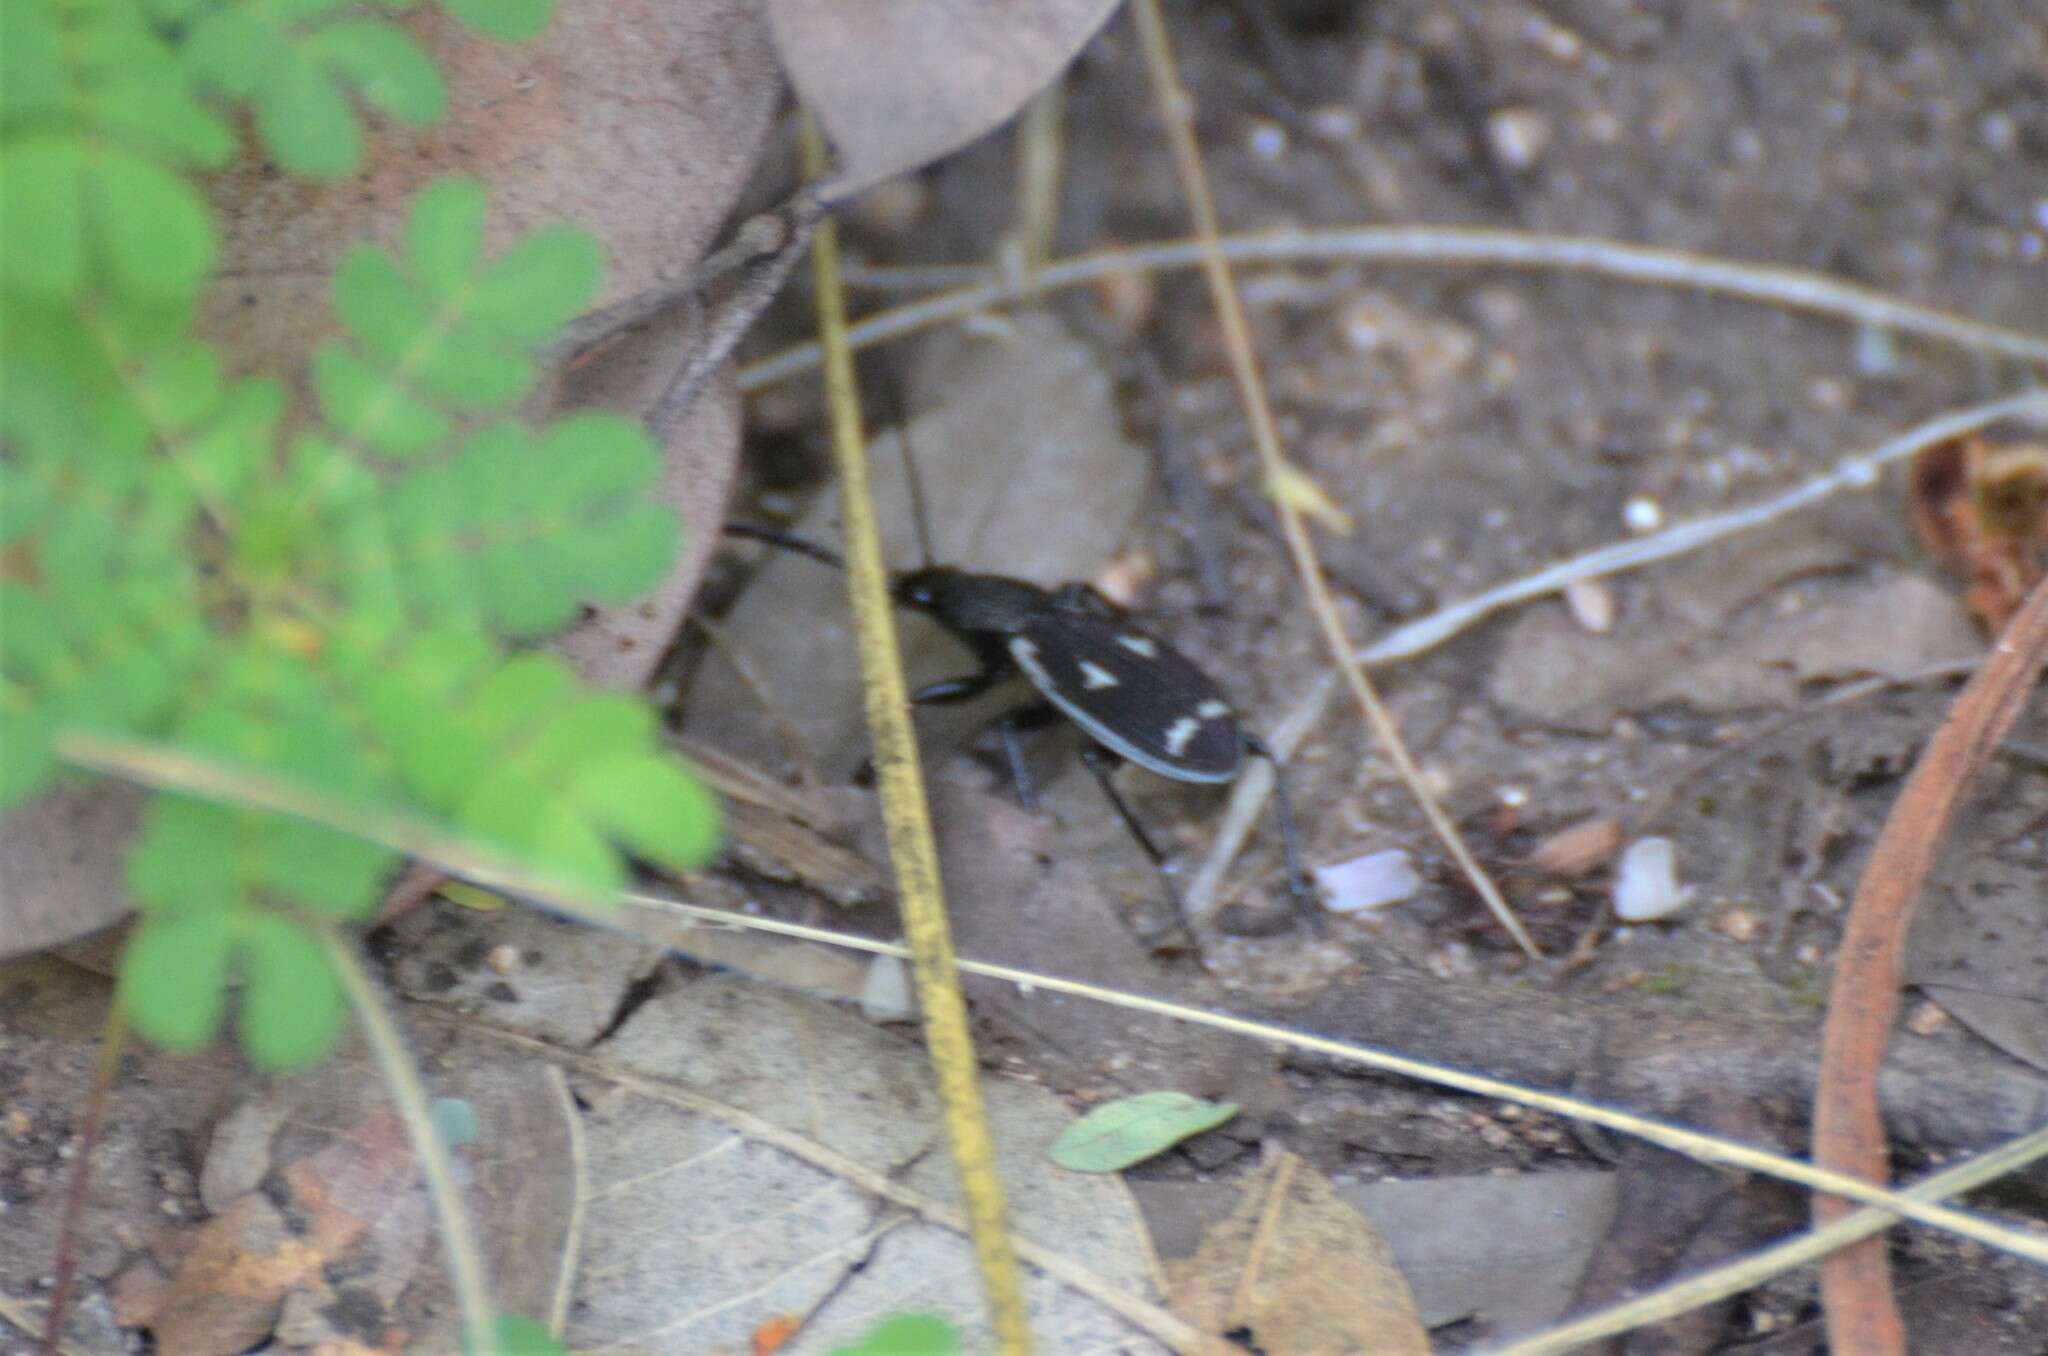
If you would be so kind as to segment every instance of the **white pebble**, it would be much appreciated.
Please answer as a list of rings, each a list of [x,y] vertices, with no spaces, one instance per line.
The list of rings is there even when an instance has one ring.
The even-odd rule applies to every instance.
[[[860,1002],[862,1015],[871,1022],[881,1023],[908,1021],[915,1016],[907,969],[903,961],[895,956],[877,955],[872,960],[864,982]]]
[[[1567,584],[1563,592],[1564,599],[1574,620],[1583,631],[1602,636],[1612,631],[1615,622],[1616,610],[1612,588],[1602,580],[1590,579],[1578,579]]]
[[[1404,849],[1392,849],[1358,857],[1335,865],[1315,867],[1312,872],[1330,910],[1342,914],[1357,914],[1375,910],[1410,899],[1420,891],[1422,883]]]
[[[1691,887],[1680,887],[1676,874],[1674,845],[1668,838],[1648,837],[1637,841],[1624,850],[1617,867],[1614,889],[1615,914],[1625,921],[1638,922],[1668,917],[1685,907],[1692,894]]]
[[[1664,516],[1661,505],[1655,500],[1646,496],[1634,496],[1623,505],[1623,521],[1628,530],[1638,533],[1645,533],[1657,530],[1663,524]]]

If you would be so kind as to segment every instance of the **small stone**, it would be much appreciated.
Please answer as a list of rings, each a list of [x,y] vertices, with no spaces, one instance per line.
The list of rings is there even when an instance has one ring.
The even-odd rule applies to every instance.
[[[1612,587],[1601,579],[1576,579],[1567,584],[1563,591],[1564,600],[1574,620],[1581,629],[1591,634],[1603,635],[1612,632],[1616,617],[1616,607]]]
[[[1532,864],[1550,874],[1567,877],[1576,877],[1597,869],[1612,860],[1622,846],[1624,835],[1621,825],[1613,819],[1598,818],[1584,821],[1551,834],[1539,843],[1531,855]]]
[[[867,1020],[877,1023],[912,1021],[916,1014],[907,968],[902,960],[896,956],[878,955],[873,958],[864,981],[860,1002],[862,1014]]]
[[[1122,334],[1135,336],[1148,324],[1156,307],[1158,284],[1152,271],[1138,269],[1114,269],[1099,275],[1091,285],[1097,304]]]
[[[19,1108],[10,1108],[5,1115],[5,1128],[8,1136],[18,1141],[27,1138],[33,1127],[32,1118],[24,1111]]]
[[[1534,166],[1551,144],[1554,133],[1551,123],[1542,113],[1525,107],[1498,110],[1487,121],[1487,137],[1494,154],[1509,169],[1526,170]]]
[[[1949,1014],[1935,1002],[1925,1001],[1918,1005],[1906,1020],[1907,1029],[1914,1034],[1923,1037],[1933,1036],[1945,1028],[1951,1020]]]
[[[1655,500],[1646,496],[1634,496],[1623,505],[1623,524],[1629,531],[1640,534],[1655,531],[1663,525],[1664,513],[1660,504]]]
[[[1715,927],[1724,935],[1735,941],[1745,943],[1752,940],[1760,929],[1761,924],[1756,914],[1746,909],[1734,908],[1725,912],[1715,920]]]
[[[1253,155],[1265,161],[1276,161],[1286,154],[1289,147],[1289,139],[1286,129],[1277,123],[1266,119],[1254,119],[1247,131],[1246,143]]]
[[[1319,866],[1311,870],[1326,907],[1339,914],[1354,915],[1374,911],[1412,898],[1420,891],[1422,883],[1407,852],[1402,849],[1392,849],[1362,856],[1330,866]]]
[[[509,944],[500,944],[491,948],[486,960],[487,967],[494,973],[500,976],[509,976],[521,969],[522,959],[518,948]]]
[[[1617,870],[1613,896],[1616,915],[1626,921],[1639,922],[1665,918],[1684,908],[1691,895],[1690,889],[1680,888],[1675,871],[1675,847],[1669,838],[1651,837],[1637,840],[1623,852]]]

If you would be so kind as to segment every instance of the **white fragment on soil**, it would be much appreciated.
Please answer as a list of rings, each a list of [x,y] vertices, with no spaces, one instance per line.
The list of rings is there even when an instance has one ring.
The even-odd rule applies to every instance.
[[[1565,602],[1575,622],[1587,633],[1603,635],[1612,631],[1615,622],[1616,610],[1613,590],[1605,581],[1594,579],[1576,579],[1567,584],[1563,592]]]
[[[1488,119],[1486,130],[1489,143],[1494,153],[1505,166],[1514,170],[1528,170],[1540,159],[1551,143],[1553,136],[1551,123],[1540,112],[1525,108],[1513,108],[1498,111]]]
[[[1618,863],[1614,889],[1615,914],[1624,921],[1639,922],[1664,918],[1681,910],[1689,901],[1692,891],[1679,885],[1676,874],[1674,845],[1667,837],[1649,837],[1637,841],[1625,849]]]
[[[1661,505],[1655,500],[1646,496],[1636,496],[1628,500],[1623,507],[1623,523],[1629,531],[1640,534],[1655,531],[1663,525],[1664,515]]]
[[[1420,891],[1422,883],[1404,849],[1392,849],[1366,855],[1332,865],[1315,867],[1312,872],[1327,908],[1336,913],[1351,915],[1374,911],[1412,898]]]
[[[903,961],[896,956],[876,955],[870,964],[863,986],[860,1002],[862,1015],[869,1021],[879,1023],[910,1021],[915,1015],[910,989],[907,969]]]

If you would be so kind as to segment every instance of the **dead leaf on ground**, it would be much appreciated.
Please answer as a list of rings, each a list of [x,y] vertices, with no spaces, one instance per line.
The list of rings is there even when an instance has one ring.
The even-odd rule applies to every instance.
[[[1530,609],[1510,626],[1488,685],[1494,701],[1518,718],[1561,728],[1605,732],[1618,716],[1677,704],[1707,714],[1793,705],[1803,684],[1880,674],[1898,676],[1977,654],[1983,645],[1960,606],[1945,590],[1918,575],[1896,574],[1846,587],[1827,586],[1813,603],[1789,610],[1735,607],[1715,622],[1689,625],[1680,616],[1698,611],[1685,601],[1692,584],[1675,580],[1663,588],[1663,616],[1606,636],[1587,634],[1555,609]]]
[[[1175,1312],[1208,1333],[1240,1332],[1270,1356],[1319,1356],[1334,1352],[1371,1352],[1381,1356],[1430,1352],[1430,1342],[1390,1248],[1363,1215],[1340,1198],[1327,1179],[1296,1156],[1283,1151],[1243,1180],[1238,1205],[1229,1218],[1209,1229],[1193,1258],[1169,1266]]]
[[[34,956],[0,964],[0,1078],[5,1084],[0,1153],[0,1302],[40,1317],[52,1268],[54,1237],[77,1166],[76,1145],[104,1031],[111,990],[109,980],[50,957]],[[199,1207],[188,1173],[166,1148],[203,1139],[207,1121],[248,1077],[232,1050],[224,1046],[183,1058],[140,1046],[123,1057],[123,1075],[113,1089],[93,1154],[75,1243],[80,1286],[63,1334],[82,1351],[122,1351],[124,1339],[108,1306],[92,1299],[96,1287],[144,1263],[152,1253],[174,1266],[177,1259],[166,1240],[179,1229],[172,1216],[189,1218]],[[129,1288],[124,1297],[133,1305],[146,1299]]]
[[[590,1171],[586,1240],[567,1340],[571,1346],[663,1350],[741,1350],[760,1325],[785,1314],[809,1316],[790,1353],[821,1353],[858,1338],[880,1315],[912,1309],[936,1314],[964,1329],[966,1351],[990,1342],[966,1237],[876,1193],[881,1188],[957,1209],[956,1173],[945,1150],[935,1089],[921,1048],[833,1006],[722,976],[704,976],[650,1001],[592,1054],[546,1050],[516,1036],[500,1037],[568,1069],[585,1104]],[[1157,1302],[1156,1274],[1134,1206],[1117,1178],[1064,1173],[1045,1162],[1045,1148],[1072,1119],[1062,1102],[1036,1087],[992,1078],[984,1084],[1013,1231],[1082,1276],[1146,1306]],[[1026,1255],[1025,1277],[1035,1334],[1044,1350],[1154,1352],[1165,1349],[1095,1297],[1044,1271]]]
[[[1031,4],[991,5],[975,0],[870,0],[854,5],[821,5],[801,0],[768,0],[776,48],[803,103],[819,119],[839,155],[838,172],[822,189],[826,201],[837,201],[959,149],[1005,122],[1060,75],[1117,6],[1117,0],[1035,0]]]
[[[1973,435],[1929,446],[1915,457],[1911,469],[1910,500],[1912,523],[1922,543],[1934,558],[1969,581],[1966,597],[1972,613],[1987,631],[1997,632],[2043,574],[2043,559],[2048,553],[2048,444],[2008,444]]]
[[[459,1346],[457,1307],[447,1293],[441,1245],[405,1128],[383,1096],[364,1098],[376,1075],[357,1053],[285,1082],[234,1109],[214,1130],[200,1180],[213,1217],[163,1251],[178,1268],[150,1324],[160,1352],[237,1353],[268,1336],[289,1348],[451,1350]],[[460,1181],[499,1306],[545,1320],[560,1273],[574,1188],[565,1103],[544,1067],[494,1047],[464,1043],[444,1029],[422,1044],[444,1106],[460,1106],[476,1128],[473,1139],[455,1146]]]
[[[130,912],[121,852],[139,823],[144,792],[112,781],[62,786],[10,811],[0,822],[0,959],[41,951],[106,927]]]
[[[1615,1210],[1616,1180],[1612,1172],[1565,1171],[1358,1183],[1336,1186],[1337,1195],[1363,1212],[1387,1243],[1412,1294],[1421,1323],[1430,1329],[1484,1315],[1489,1338],[1499,1340],[1541,1330],[1563,1317],[1588,1260],[1609,1227]],[[1233,1183],[1144,1180],[1130,1182],[1159,1252],[1169,1265],[1194,1253],[1206,1231],[1229,1213],[1242,1194]]]
[[[2048,929],[2043,928],[2042,873],[2038,859],[2001,861],[1987,853],[1970,853],[1966,879],[1938,884],[1924,901],[1909,937],[1905,976],[1964,1026],[2016,1059],[2048,1073]],[[1992,842],[2026,815],[2024,803],[2016,800],[1998,808],[1973,830]]]

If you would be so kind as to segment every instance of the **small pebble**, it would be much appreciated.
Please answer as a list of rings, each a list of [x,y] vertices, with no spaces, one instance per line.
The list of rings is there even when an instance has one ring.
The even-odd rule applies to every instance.
[[[521,968],[522,960],[518,948],[509,944],[500,944],[491,948],[486,961],[488,968],[498,976],[508,976],[515,973]]]
[[[1652,837],[1638,840],[1624,851],[1618,865],[1614,889],[1614,906],[1617,917],[1632,922],[1648,921],[1667,917],[1683,909],[1689,900],[1692,890],[1680,887],[1676,874],[1674,845],[1668,838]]]
[[[1616,612],[1613,590],[1603,579],[1576,579],[1566,585],[1563,594],[1568,610],[1581,629],[1591,634],[1604,635],[1612,631],[1615,622]]]
[[[1924,1037],[1933,1036],[1945,1028],[1950,1022],[1949,1014],[1935,1002],[1927,1001],[1917,1006],[1907,1019],[1906,1026],[1913,1034]]]
[[[1376,910],[1411,899],[1420,891],[1422,883],[1404,849],[1391,849],[1362,856],[1330,866],[1318,866],[1311,871],[1327,908],[1339,914],[1354,915]]]
[[[1657,501],[1646,496],[1634,496],[1623,505],[1623,523],[1628,530],[1639,534],[1655,531],[1663,525],[1664,515],[1661,505]]]
[[[879,1023],[909,1021],[915,1016],[907,968],[902,960],[896,956],[878,955],[873,958],[864,981],[860,1002],[862,1015],[869,1021]]]
[[[1486,130],[1489,143],[1494,153],[1506,167],[1516,170],[1528,170],[1541,158],[1553,140],[1553,129],[1548,119],[1536,110],[1523,108],[1497,110],[1488,120]]]
[[[1584,821],[1553,833],[1540,842],[1531,855],[1532,864],[1545,872],[1566,877],[1576,877],[1597,869],[1610,861],[1621,848],[1624,836],[1621,825],[1613,819],[1598,818]]]
[[[1252,153],[1259,158],[1268,161],[1276,161],[1286,154],[1289,146],[1289,139],[1286,129],[1277,123],[1263,119],[1253,121],[1248,131],[1247,144]]]
[[[1761,926],[1760,921],[1754,913],[1746,909],[1734,908],[1725,912],[1715,920],[1716,929],[1733,941],[1746,943],[1754,938]]]

